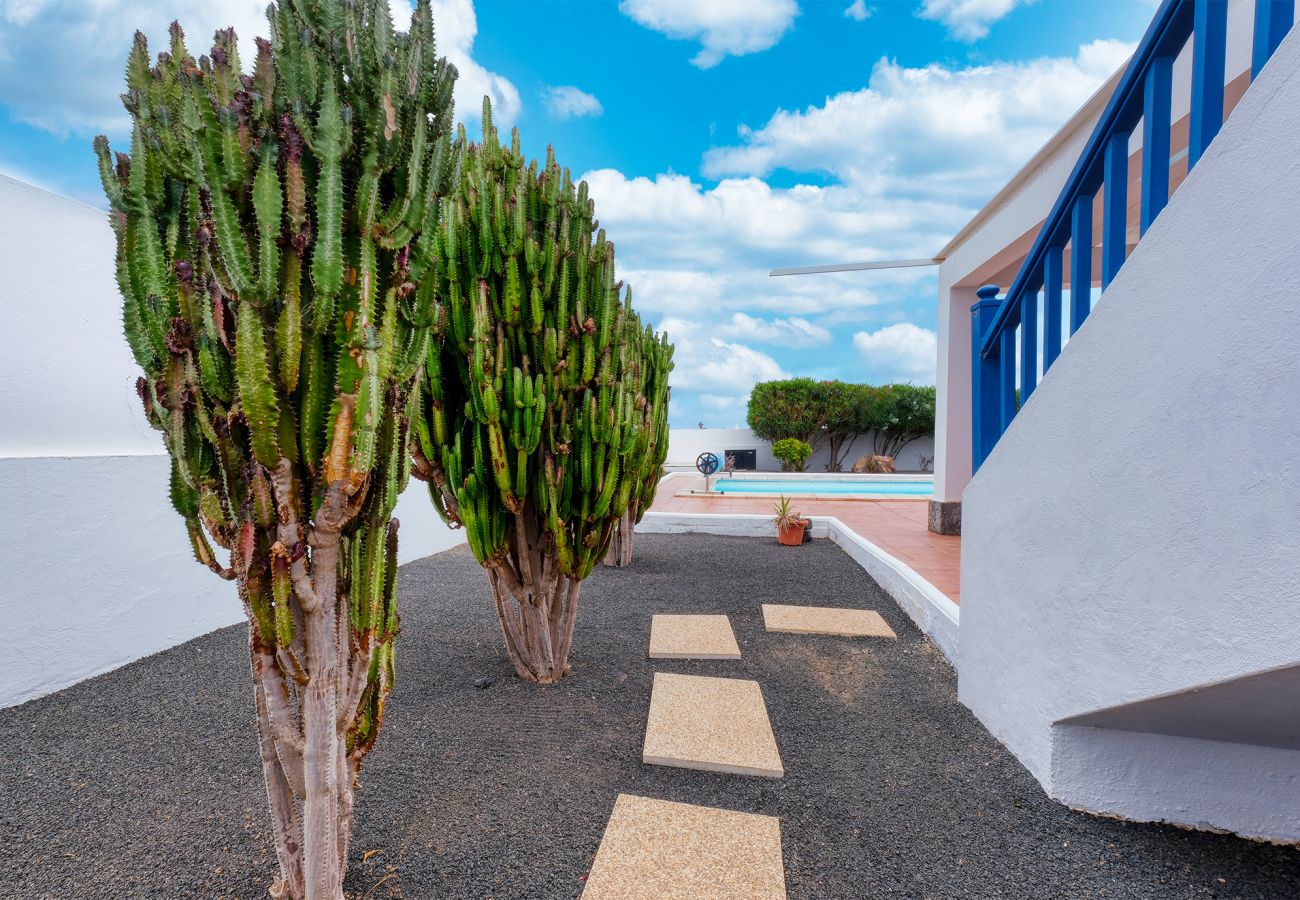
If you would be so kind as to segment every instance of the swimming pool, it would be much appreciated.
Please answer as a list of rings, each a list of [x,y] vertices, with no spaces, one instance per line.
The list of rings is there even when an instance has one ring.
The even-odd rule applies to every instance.
[[[933,495],[933,476],[840,476],[770,477],[724,477],[713,479],[711,489],[720,493],[738,495],[784,495],[790,497],[876,497],[927,498]]]

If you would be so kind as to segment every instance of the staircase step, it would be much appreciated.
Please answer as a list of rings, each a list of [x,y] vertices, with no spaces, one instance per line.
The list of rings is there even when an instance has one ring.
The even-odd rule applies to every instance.
[[[707,659],[740,659],[741,653],[727,615],[689,615],[655,614],[652,619],[648,657],[653,658]]]
[[[643,763],[775,778],[783,777],[784,771],[759,684],[751,680],[708,677],[659,672],[655,674],[643,750]]]
[[[582,900],[727,900],[783,900],[786,896],[779,818],[621,794],[617,798],[582,895]]]
[[[894,639],[897,635],[875,610],[799,606],[776,604],[763,604],[762,608],[766,631],[771,632],[781,632],[856,637],[877,637]]]

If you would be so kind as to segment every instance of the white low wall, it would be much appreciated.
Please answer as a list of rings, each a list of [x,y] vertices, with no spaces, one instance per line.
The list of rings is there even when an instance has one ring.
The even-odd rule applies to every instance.
[[[244,619],[233,583],[221,580],[194,560],[182,521],[167,499],[168,457],[157,455],[0,458],[0,497],[5,497],[0,540],[0,621],[5,622],[5,640],[0,643],[0,707],[23,702]],[[399,500],[399,561],[407,562],[464,542],[463,532],[447,529],[434,512],[423,483],[413,482]]]
[[[1300,196],[1300,31],[1293,31],[1240,103],[1209,150],[1158,218],[966,490],[963,509],[961,698],[1054,795],[1084,809],[1300,841],[1295,789],[1300,780],[1300,750],[1232,744],[1233,769],[1268,779],[1230,791],[1188,790],[1207,779],[1206,745],[1235,738],[1230,727],[1191,748],[1189,738],[1057,725],[1071,717],[1300,663],[1300,455],[1300,351],[1300,245],[1297,200]],[[1134,742],[1144,744],[1139,778],[1114,778],[1135,755]],[[1282,695],[1256,698],[1276,705],[1278,729],[1290,727]]]
[[[771,442],[759,438],[748,428],[726,429],[682,429],[670,429],[669,450],[665,464],[670,468],[693,468],[698,455],[709,450],[723,459],[726,451],[736,449],[756,449],[757,468],[761,471],[779,471],[782,464],[771,455]],[[896,467],[901,471],[921,470],[921,456],[934,458],[934,440],[930,436],[909,443],[896,457]],[[844,467],[847,471],[859,457],[872,452],[871,435],[862,435],[857,438],[846,458]],[[829,448],[824,446],[817,449],[809,460],[805,470],[811,472],[824,471],[829,458]]]
[[[0,706],[7,706],[55,690],[244,618],[234,587],[194,561],[183,523],[166,498],[170,464],[164,455],[63,458],[12,458],[0,460],[0,497],[4,497],[3,536],[0,540],[0,621],[5,622],[5,639],[0,645]]]

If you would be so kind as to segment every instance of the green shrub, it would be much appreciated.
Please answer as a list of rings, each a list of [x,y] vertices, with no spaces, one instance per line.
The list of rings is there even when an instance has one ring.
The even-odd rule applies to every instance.
[[[757,383],[752,390],[748,404],[747,419],[750,429],[761,439],[776,442],[788,437],[810,443],[818,433],[822,424],[817,396],[818,382],[808,377],[786,380]]]
[[[895,457],[911,442],[934,433],[935,419],[936,389],[932,386],[917,386],[905,383],[888,385],[879,389],[871,404],[870,423],[875,430],[874,450],[877,454]]]
[[[807,442],[794,438],[785,438],[775,442],[772,447],[772,452],[775,457],[782,462],[783,471],[793,471],[800,472],[804,471],[807,459],[813,452],[812,446]]]

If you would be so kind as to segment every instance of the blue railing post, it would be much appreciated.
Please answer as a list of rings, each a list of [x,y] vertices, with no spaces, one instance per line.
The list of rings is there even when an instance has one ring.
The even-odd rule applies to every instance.
[[[1026,292],[1021,298],[1020,355],[1020,405],[1024,404],[1035,389],[1037,381],[1038,359],[1038,290],[1034,289]]]
[[[1117,133],[1107,139],[1104,151],[1104,167],[1101,277],[1103,291],[1118,273],[1126,258],[1127,236],[1128,143],[1130,136],[1126,133]]]
[[[1194,5],[1192,73],[1188,169],[1193,168],[1218,132],[1223,122],[1224,88],[1226,55],[1227,0],[1196,0]]]
[[[1063,246],[1053,245],[1048,247],[1044,257],[1043,275],[1044,279],[1044,375],[1060,353],[1062,340]]]
[[[1018,410],[1016,391],[1016,340],[1015,323],[1011,322],[999,334],[998,385],[1000,420],[999,436],[1008,429]]]
[[[977,471],[1001,435],[1001,418],[999,384],[999,361],[996,357],[986,359],[981,357],[981,347],[989,326],[1000,304],[997,298],[998,286],[989,285],[977,289],[978,301],[971,306],[972,370],[972,472]]]
[[[1093,207],[1094,199],[1092,193],[1086,193],[1074,200],[1071,212],[1071,304],[1070,335],[1074,334],[1089,315],[1091,307],[1092,273],[1092,253]]]
[[[1140,234],[1144,234],[1156,217],[1168,202],[1169,192],[1170,129],[1172,105],[1172,78],[1173,56],[1163,56],[1153,60],[1145,78],[1144,88]]]
[[[1295,9],[1294,0],[1256,0],[1252,60],[1252,80],[1258,75],[1291,27],[1294,19]]]

